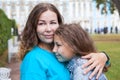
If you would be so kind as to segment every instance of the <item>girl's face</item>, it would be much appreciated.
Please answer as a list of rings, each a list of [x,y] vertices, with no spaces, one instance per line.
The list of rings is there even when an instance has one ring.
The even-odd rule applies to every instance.
[[[57,17],[56,13],[49,10],[45,11],[44,14],[43,12],[39,18],[38,24],[37,27],[37,34],[40,40],[45,43],[52,43],[53,41],[54,33],[55,31],[58,27],[59,26]]]
[[[54,38],[54,44],[53,53],[54,51],[57,58],[60,62],[63,62],[68,61],[75,55],[72,48],[67,44],[65,44],[67,43],[63,41],[59,36],[55,35]]]

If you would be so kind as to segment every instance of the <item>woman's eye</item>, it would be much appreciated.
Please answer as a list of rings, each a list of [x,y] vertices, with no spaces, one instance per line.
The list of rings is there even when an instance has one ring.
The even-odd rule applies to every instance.
[[[45,23],[38,23],[38,25],[45,25]]]
[[[56,22],[52,22],[49,24],[56,24]]]

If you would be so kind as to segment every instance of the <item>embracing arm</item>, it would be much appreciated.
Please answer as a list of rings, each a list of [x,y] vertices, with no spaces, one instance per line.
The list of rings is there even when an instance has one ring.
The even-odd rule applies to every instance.
[[[96,79],[98,79],[104,68],[105,67],[107,66],[105,66],[107,61],[108,61],[108,55],[107,57],[105,53],[96,53],[98,54],[94,53],[91,53],[85,56],[82,56],[82,58],[87,58],[90,60],[88,62],[81,66],[84,68],[87,67],[84,71],[84,74],[88,73],[90,70],[94,69],[94,71],[90,74],[89,78],[91,79],[95,74],[97,74]]]

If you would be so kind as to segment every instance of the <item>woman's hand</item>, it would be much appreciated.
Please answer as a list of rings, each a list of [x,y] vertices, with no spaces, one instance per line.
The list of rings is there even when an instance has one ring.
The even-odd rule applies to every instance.
[[[82,58],[84,58],[89,59],[87,63],[83,64],[82,67],[83,68],[87,67],[84,71],[85,74],[89,72],[89,71],[94,69],[94,70],[89,77],[91,80],[93,76],[97,74],[96,79],[98,79],[103,70],[104,67],[107,60],[107,58],[105,54],[103,53],[91,53],[85,56],[82,56]]]

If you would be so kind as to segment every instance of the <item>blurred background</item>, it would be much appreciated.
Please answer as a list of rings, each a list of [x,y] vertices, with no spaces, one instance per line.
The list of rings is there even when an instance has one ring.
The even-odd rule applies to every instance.
[[[29,14],[35,5],[41,2],[46,2],[53,3],[59,10],[63,16],[64,18],[65,23],[76,22],[78,23],[91,35],[95,42],[99,51],[106,51],[110,57],[111,59],[112,66],[106,74],[108,78],[108,80],[120,80],[119,74],[116,73],[119,72],[120,72],[120,67],[119,69],[120,63],[120,58],[119,60],[120,54],[120,0],[0,0],[0,67],[7,67],[12,69],[11,74],[11,79],[14,80],[19,80],[19,65],[20,63],[16,57],[16,53],[18,52],[19,45],[21,32],[23,31],[23,30]]]
[[[100,4],[100,2],[98,1],[105,1],[103,0],[72,0],[0,0],[0,7],[5,13],[9,19],[14,19],[18,28],[18,33],[21,34],[21,32],[24,28],[26,21],[30,12],[37,3],[42,2],[49,2],[55,4],[56,6],[59,10],[63,16],[65,20],[65,22],[79,22],[83,27],[84,28],[90,32],[90,33],[94,33],[95,29],[97,30],[100,29],[104,29],[106,26],[108,29],[108,33],[110,33],[112,31],[109,29],[113,28],[113,32],[115,32],[114,28],[117,27],[119,30],[120,22],[119,14],[118,12],[113,5],[110,0],[105,0],[106,2],[106,3],[104,2]],[[111,7],[113,8],[115,9],[111,9]]]

